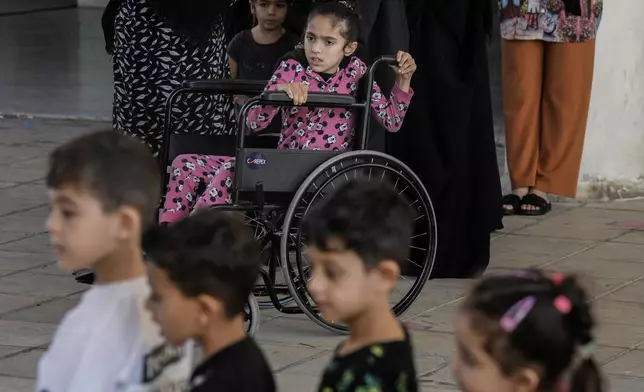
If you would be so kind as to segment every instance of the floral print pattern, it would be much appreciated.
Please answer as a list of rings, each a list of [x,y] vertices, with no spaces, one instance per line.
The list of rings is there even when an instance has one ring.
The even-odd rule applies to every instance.
[[[418,390],[411,346],[408,339],[404,341],[383,343],[370,346],[345,356],[336,355],[328,366],[324,373],[318,392],[414,392]]]
[[[548,42],[583,42],[595,38],[600,24],[603,12],[603,0],[576,0],[580,2],[581,15],[572,14],[566,11],[563,0],[498,0],[501,17],[501,37],[510,40],[542,40]]]

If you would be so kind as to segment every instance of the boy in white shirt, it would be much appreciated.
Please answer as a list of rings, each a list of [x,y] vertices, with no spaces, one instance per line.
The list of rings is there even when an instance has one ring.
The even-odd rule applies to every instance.
[[[52,208],[47,225],[53,245],[60,257],[60,268],[70,271],[91,268],[95,274],[95,285],[84,294],[79,304],[64,317],[47,352],[40,361],[38,369],[37,392],[89,392],[171,391],[184,389],[190,375],[192,364],[192,350],[190,345],[176,348],[168,345],[144,304],[150,293],[141,247],[142,232],[153,223],[160,189],[160,177],[157,163],[145,145],[112,131],[106,131],[78,138],[58,148],[51,154],[47,183]]]

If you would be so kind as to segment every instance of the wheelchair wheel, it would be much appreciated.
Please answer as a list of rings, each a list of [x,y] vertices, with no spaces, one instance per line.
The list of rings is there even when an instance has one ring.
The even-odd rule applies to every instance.
[[[256,299],[253,294],[250,294],[247,303],[244,308],[244,325],[247,333],[251,336],[257,333],[259,329],[260,319],[260,310],[259,305]]]
[[[317,324],[331,331],[344,333],[348,330],[346,326],[324,318],[317,309],[314,301],[308,293],[306,285],[310,277],[310,267],[306,261],[305,249],[301,229],[301,223],[306,217],[311,207],[333,191],[337,187],[354,179],[361,178],[368,181],[387,181],[408,200],[416,215],[414,222],[414,234],[410,242],[410,251],[406,264],[401,269],[401,277],[397,286],[391,296],[392,309],[397,317],[401,316],[419,296],[432,271],[436,252],[437,238],[435,214],[429,195],[419,179],[404,163],[383,153],[372,151],[353,151],[336,156],[323,164],[311,173],[302,184],[296,193],[285,215],[280,250],[281,269],[294,299],[302,311]]]
[[[277,275],[276,271],[279,267],[278,254],[273,239],[273,234],[260,217],[254,206],[246,206],[242,207],[231,205],[224,204],[212,206],[211,209],[224,212],[231,212],[237,215],[244,220],[244,224],[252,230],[254,238],[258,242],[261,252],[260,256],[263,268],[268,270],[270,279],[273,283],[273,288],[281,306],[288,306],[294,302],[287,285],[282,281],[282,274]],[[260,309],[274,308],[275,306],[268,293],[270,288],[266,287],[263,279],[259,279],[253,291],[257,303]],[[278,216],[284,216],[283,208],[281,211],[275,211]]]

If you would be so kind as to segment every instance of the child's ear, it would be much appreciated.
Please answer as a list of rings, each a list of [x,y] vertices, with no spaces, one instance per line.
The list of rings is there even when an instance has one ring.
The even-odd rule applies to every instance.
[[[202,315],[206,317],[205,321],[213,315],[220,315],[224,316],[225,310],[224,304],[218,299],[211,296],[202,294],[197,297],[197,300],[201,309]]]
[[[140,235],[141,227],[141,217],[138,210],[130,206],[126,206],[119,208],[116,214],[118,222],[117,234],[117,238],[124,240]]]
[[[540,383],[540,373],[538,369],[531,367],[526,367],[518,372],[515,377],[516,377],[517,387],[517,392],[534,392],[538,390]]]
[[[353,55],[357,49],[358,45],[358,42],[352,42],[348,44],[347,44],[344,49],[344,53],[346,57]]]
[[[399,279],[400,273],[400,268],[397,262],[392,260],[389,260],[378,263],[377,270],[381,278],[385,282],[386,288],[390,292],[397,284]]]

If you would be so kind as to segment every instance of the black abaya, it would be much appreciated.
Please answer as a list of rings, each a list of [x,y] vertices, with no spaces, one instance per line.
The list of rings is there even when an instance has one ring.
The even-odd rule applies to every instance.
[[[412,80],[415,95],[401,131],[393,137],[388,146],[389,152],[405,161],[425,184],[435,206],[438,224],[438,246],[433,278],[465,278],[477,276],[485,270],[489,262],[491,232],[502,227],[501,190],[494,135],[486,47],[486,34],[491,10],[484,0],[437,0],[430,2],[413,2],[414,11],[409,11],[411,31],[410,51],[417,61],[418,69]]]

